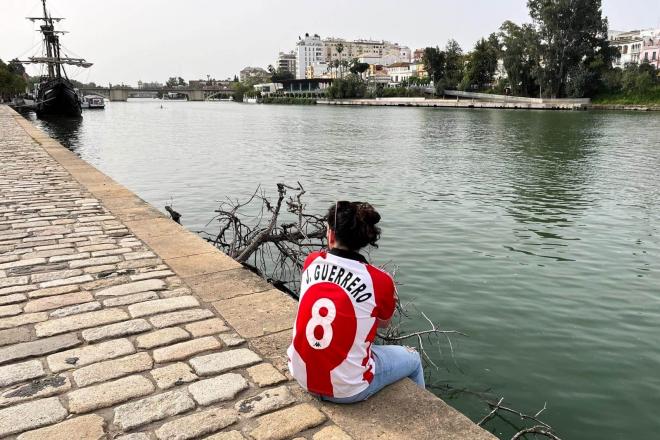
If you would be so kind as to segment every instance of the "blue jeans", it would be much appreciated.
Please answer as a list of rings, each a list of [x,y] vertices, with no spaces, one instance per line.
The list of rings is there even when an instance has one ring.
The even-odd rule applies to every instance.
[[[363,391],[353,396],[340,398],[320,396],[321,400],[337,403],[352,403],[362,401],[367,399],[385,387],[403,378],[407,377],[414,381],[420,388],[425,388],[425,383],[423,369],[420,356],[417,351],[412,351],[405,347],[394,345],[372,345],[371,350],[375,363],[375,375],[369,386]]]

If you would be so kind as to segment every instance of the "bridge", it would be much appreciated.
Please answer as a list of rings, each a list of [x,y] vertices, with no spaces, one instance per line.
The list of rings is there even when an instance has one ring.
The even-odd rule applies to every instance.
[[[156,96],[171,93],[175,93],[185,95],[189,101],[202,101],[220,98],[228,98],[232,96],[233,91],[230,87],[222,86],[211,86],[200,88],[195,88],[183,86],[179,87],[145,88],[122,87],[85,87],[80,90],[83,95],[94,94],[101,95],[107,98],[111,101],[127,101],[128,98],[135,97],[143,97]]]

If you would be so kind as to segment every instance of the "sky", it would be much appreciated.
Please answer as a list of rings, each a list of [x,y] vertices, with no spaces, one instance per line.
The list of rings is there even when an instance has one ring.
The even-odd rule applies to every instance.
[[[57,29],[69,31],[61,40],[68,54],[86,58],[95,65],[90,69],[71,68],[70,77],[85,82],[93,81],[99,84],[136,84],[138,80],[165,82],[169,76],[180,76],[188,80],[210,77],[221,79],[235,76],[244,66],[265,66],[275,63],[279,51],[293,50],[299,35],[318,33],[322,37],[334,36],[349,39],[363,38],[382,39],[406,45],[412,49],[429,46],[444,46],[449,38],[456,39],[468,51],[478,39],[497,30],[506,19],[521,23],[530,21],[525,0],[337,0],[329,1],[295,0],[192,0],[178,1],[144,0],[48,0],[48,5],[54,16],[66,17]],[[39,41],[37,25],[25,20],[26,16],[40,15],[41,0],[0,0],[0,59],[6,60],[34,55]],[[603,10],[612,30],[627,30],[653,27],[660,28],[660,0],[603,0]]]

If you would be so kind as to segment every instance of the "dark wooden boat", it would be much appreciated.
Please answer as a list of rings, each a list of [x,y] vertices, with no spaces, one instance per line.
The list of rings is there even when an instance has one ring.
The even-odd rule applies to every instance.
[[[38,57],[30,57],[26,60],[19,62],[24,63],[46,64],[47,68],[47,74],[42,76],[37,86],[35,97],[35,109],[38,116],[55,115],[73,117],[81,117],[82,113],[81,99],[74,86],[68,78],[64,66],[71,65],[82,67],[90,67],[92,64],[81,58],[74,58],[62,56],[59,35],[64,32],[55,30],[54,24],[64,18],[51,17],[48,12],[46,6],[46,0],[42,0],[43,10],[43,17],[27,17],[32,21],[43,21],[40,30],[44,39],[44,56]]]

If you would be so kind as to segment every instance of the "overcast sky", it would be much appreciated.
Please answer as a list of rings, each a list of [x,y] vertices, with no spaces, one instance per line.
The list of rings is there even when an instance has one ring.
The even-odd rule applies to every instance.
[[[470,49],[477,39],[497,30],[503,21],[529,22],[525,0],[340,0],[326,1],[296,0],[252,0],[242,1],[194,0],[176,1],[148,0],[48,0],[48,5],[54,16],[67,17],[60,27],[72,33],[63,36],[62,43],[72,54],[81,56],[94,63],[92,69],[72,69],[71,76],[84,82],[136,84],[138,80],[163,82],[170,76],[181,76],[186,79],[205,78],[207,74],[220,79],[231,77],[246,65],[263,67],[275,62],[278,52],[294,49],[298,36],[306,32],[349,39],[360,38],[385,39],[415,48],[433,45],[443,46],[450,37],[456,39],[464,49]],[[4,60],[33,55],[37,49],[30,49],[40,41],[36,26],[23,17],[40,14],[41,2],[37,0],[0,0],[0,58]],[[625,30],[660,26],[660,0],[603,0],[604,13],[609,19],[610,29]]]

